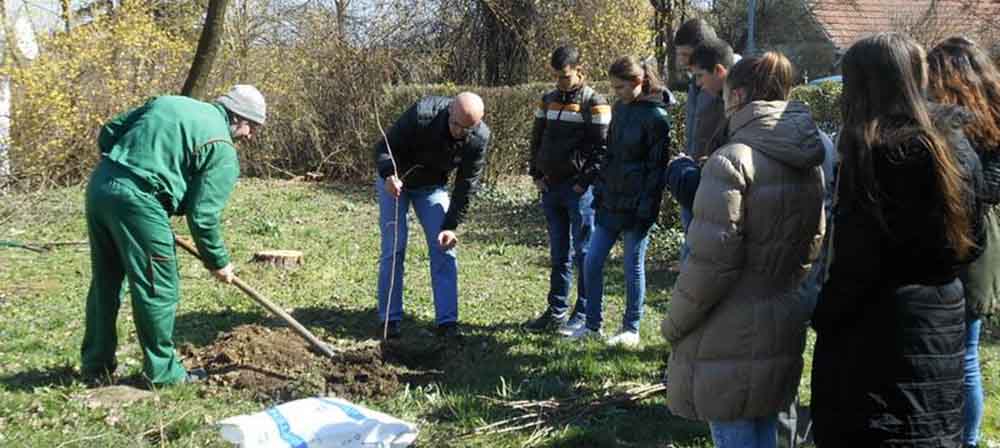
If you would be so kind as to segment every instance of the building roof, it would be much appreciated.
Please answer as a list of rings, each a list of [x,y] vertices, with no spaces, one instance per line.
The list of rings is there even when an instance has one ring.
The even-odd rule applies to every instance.
[[[926,45],[950,36],[963,35],[976,39],[995,41],[1000,30],[1000,0],[806,0],[816,21],[837,48],[846,49],[858,39],[877,32],[888,31],[900,31],[907,32]]]

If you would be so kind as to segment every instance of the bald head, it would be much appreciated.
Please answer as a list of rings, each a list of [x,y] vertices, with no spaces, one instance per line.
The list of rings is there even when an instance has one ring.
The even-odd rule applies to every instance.
[[[464,139],[472,130],[477,125],[481,122],[484,114],[484,105],[482,99],[476,94],[469,92],[462,92],[456,96],[449,109],[449,129],[452,135],[456,139]]]
[[[476,126],[483,118],[485,109],[483,101],[477,94],[470,92],[462,92],[456,96],[452,106],[452,112],[455,116],[457,123],[464,127]]]

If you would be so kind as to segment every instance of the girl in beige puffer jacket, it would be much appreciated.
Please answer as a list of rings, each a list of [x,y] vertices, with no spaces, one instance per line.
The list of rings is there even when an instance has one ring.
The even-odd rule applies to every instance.
[[[726,113],[730,121],[728,143],[714,152],[706,163],[694,202],[694,218],[687,234],[691,252],[674,289],[669,311],[662,325],[663,334],[672,346],[668,370],[669,391],[668,402],[671,411],[684,417],[709,421],[717,447],[776,446],[776,413],[787,408],[795,396],[803,364],[802,357],[808,315],[796,291],[819,251],[824,231],[823,207],[824,187],[821,165],[826,155],[816,126],[806,105],[786,100],[793,84],[792,66],[782,54],[768,53],[760,57],[747,57],[733,67],[725,86]]]

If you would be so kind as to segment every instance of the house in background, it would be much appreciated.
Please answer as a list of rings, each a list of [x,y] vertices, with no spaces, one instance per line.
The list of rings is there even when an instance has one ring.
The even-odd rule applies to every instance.
[[[972,38],[996,55],[1000,55],[1000,0],[785,0],[781,8],[772,8],[768,14],[776,15],[762,21],[768,25],[757,31],[760,48],[778,50],[788,55],[806,80],[839,73],[837,63],[845,51],[858,39],[881,31],[897,31],[909,34],[927,48],[949,36],[962,35]]]

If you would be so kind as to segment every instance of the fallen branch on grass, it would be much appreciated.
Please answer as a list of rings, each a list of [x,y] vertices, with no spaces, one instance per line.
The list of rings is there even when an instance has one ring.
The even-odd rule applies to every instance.
[[[83,437],[76,439],[65,441],[59,444],[56,448],[61,448],[65,446],[68,446],[72,444],[82,444],[82,442],[91,441],[99,439],[109,435],[108,433],[103,433],[95,435]]]
[[[607,409],[623,405],[633,404],[666,391],[666,384],[641,385],[622,391],[605,390],[605,394],[595,397],[576,396],[564,399],[506,401],[488,397],[480,397],[486,400],[521,413],[521,415],[482,426],[462,435],[465,438],[508,433],[530,429],[534,430],[530,438],[524,442],[524,446],[533,446],[542,440],[553,431],[580,420],[593,416]]]
[[[89,245],[88,241],[61,241],[41,243],[30,243],[8,240],[0,240],[0,247],[8,247],[25,249],[33,252],[40,253],[52,250],[54,248],[68,246],[80,246]]]

